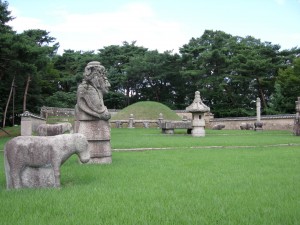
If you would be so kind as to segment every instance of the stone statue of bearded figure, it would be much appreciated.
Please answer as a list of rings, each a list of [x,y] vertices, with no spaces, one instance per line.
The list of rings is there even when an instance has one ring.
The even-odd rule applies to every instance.
[[[104,67],[97,60],[92,62],[88,63],[83,74],[84,75],[82,83],[78,86],[77,95],[77,104],[75,108],[76,112],[77,119],[82,121],[83,120],[104,120],[108,121],[111,116],[104,104],[103,97],[104,94],[108,93],[109,88],[110,84],[106,76],[106,71]]]
[[[83,134],[87,138],[88,144],[88,149],[91,157],[89,163],[105,164],[112,162],[112,156],[110,138],[111,140],[109,119],[112,117],[104,104],[103,95],[107,93],[110,86],[110,84],[107,79],[105,68],[98,62],[95,61],[88,63],[83,74],[83,80],[81,84],[79,84],[77,91],[77,104],[75,107],[75,113],[76,117],[75,128],[76,132]]]

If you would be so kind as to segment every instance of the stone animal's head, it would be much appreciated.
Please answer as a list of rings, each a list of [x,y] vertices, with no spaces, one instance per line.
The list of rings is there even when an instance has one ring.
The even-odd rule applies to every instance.
[[[75,142],[76,152],[79,157],[81,162],[83,163],[87,163],[90,159],[90,153],[88,149],[88,142],[85,136],[82,134],[76,133],[78,134],[74,134],[75,136]]]
[[[89,63],[88,64],[85,68],[84,75],[84,80],[96,88],[102,91],[103,95],[104,94],[108,93],[110,86],[111,86],[106,76],[106,72],[105,67],[100,64],[100,62],[94,61]]]
[[[69,131],[70,134],[73,134],[74,133],[72,124],[70,123],[66,123],[65,127],[64,132]]]

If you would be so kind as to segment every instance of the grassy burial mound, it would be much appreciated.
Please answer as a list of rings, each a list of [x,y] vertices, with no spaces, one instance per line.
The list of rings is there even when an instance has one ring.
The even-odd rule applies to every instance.
[[[157,102],[149,101],[142,101],[133,104],[125,108],[119,112],[110,119],[115,120],[128,120],[130,114],[133,114],[135,120],[156,120],[159,118],[159,114],[162,113],[163,115],[164,120],[182,120],[177,114],[168,107],[165,105]]]

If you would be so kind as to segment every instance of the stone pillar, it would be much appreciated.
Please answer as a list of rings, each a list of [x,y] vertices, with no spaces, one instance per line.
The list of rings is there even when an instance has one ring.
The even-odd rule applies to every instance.
[[[163,114],[161,113],[159,113],[158,124],[158,128],[161,128],[161,126],[164,121]]]
[[[106,76],[106,69],[98,62],[95,61],[88,63],[83,74],[83,82],[78,86],[77,95],[77,103],[75,107],[75,114],[77,122],[78,132],[84,134],[87,139],[91,159],[90,159],[89,163],[96,164],[107,164],[112,162],[112,154],[110,140],[110,125],[109,120],[111,116],[103,102],[103,95],[107,93],[110,86]]]
[[[300,97],[298,97],[298,101],[295,101],[296,107],[295,106],[296,110],[296,114],[295,118],[293,131],[294,135],[299,136],[300,136]]]
[[[261,121],[261,101],[259,97],[257,97],[256,102],[256,108],[257,120],[254,124],[255,128],[255,131],[261,131],[263,130],[262,125],[263,127],[263,123]]]
[[[256,110],[257,118],[257,122],[260,122],[261,120],[261,101],[259,97],[257,97],[256,102]]]
[[[135,128],[134,125],[134,118],[133,114],[130,114],[129,120],[128,123],[128,128]]]

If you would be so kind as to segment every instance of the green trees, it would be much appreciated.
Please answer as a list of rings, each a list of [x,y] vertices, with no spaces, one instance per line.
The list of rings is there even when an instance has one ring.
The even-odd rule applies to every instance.
[[[38,29],[25,31],[18,35],[7,23],[13,19],[7,8],[8,3],[0,0],[0,96],[0,117],[2,121],[7,107],[7,118],[11,118],[27,109],[38,114],[42,105],[73,108],[76,102],[76,92],[78,84],[82,81],[83,71],[89,61],[99,61],[105,66],[111,86],[110,92],[105,96],[106,107],[119,109],[136,102],[148,100],[161,102],[174,109],[183,109],[193,101],[195,91],[199,90],[204,101],[211,109],[216,117],[240,116],[255,115],[255,99],[260,96],[264,114],[285,113],[295,113],[295,101],[300,94],[300,63],[299,59],[300,49],[296,47],[289,50],[280,51],[280,46],[267,42],[263,42],[251,36],[244,37],[234,36],[221,31],[206,30],[201,37],[193,38],[180,48],[180,54],[175,54],[169,51],[162,53],[139,46],[134,42],[129,43],[125,41],[120,45],[112,45],[103,47],[96,52],[92,51],[85,52],[81,51],[67,50],[61,55],[56,54],[59,46],[54,37],[50,36],[48,31]],[[10,88],[14,79],[14,88]]]
[[[189,44],[184,45],[180,50],[184,64],[184,69],[182,72],[191,81],[190,85],[195,89],[200,90],[204,99],[217,117],[232,116],[240,116],[251,115],[255,113],[255,105],[254,101],[257,97],[261,97],[264,113],[268,113],[268,103],[273,92],[275,82],[279,68],[286,68],[287,59],[292,60],[295,56],[295,51],[286,51],[284,55],[279,52],[280,46],[272,44],[268,42],[263,42],[250,36],[244,38],[230,35],[220,31],[216,31],[206,30],[200,38],[190,40]]]
[[[42,102],[41,84],[42,78],[46,72],[47,64],[51,61],[51,57],[55,54],[59,46],[58,43],[54,43],[55,38],[49,36],[48,32],[41,30],[29,30],[17,35],[6,23],[13,19],[7,9],[8,3],[0,1],[0,16],[1,20],[0,27],[0,79],[0,94],[2,97],[0,101],[0,117],[2,118],[8,101],[8,111],[6,118],[13,118],[17,113],[21,113],[29,107],[33,112],[37,112]],[[10,92],[11,86],[13,79],[14,81],[14,98],[9,101],[8,97]]]
[[[131,58],[126,69],[128,76],[135,80],[134,95],[132,97],[133,101],[150,100],[160,102],[165,104],[172,108],[178,104],[176,97],[178,96],[177,87],[178,82],[180,82],[180,58],[178,54],[173,55],[168,52],[160,53],[157,51],[147,51],[144,55],[136,56]]]
[[[102,64],[104,65],[108,72],[108,78],[111,84],[110,93],[106,96],[107,106],[111,106],[113,108],[122,108],[130,104],[136,101],[131,102],[132,98],[135,94],[136,82],[137,82],[135,76],[128,74],[127,69],[128,64],[131,58],[142,55],[148,50],[146,48],[135,45],[135,42],[129,43],[124,41],[122,46],[117,45],[113,45],[102,48],[104,49],[99,49],[99,57]]]
[[[48,66],[48,71],[49,71],[47,79],[48,87],[43,91],[45,100],[44,104],[51,107],[58,107],[73,108],[76,103],[76,96],[77,88],[78,84],[82,81],[83,73],[84,69],[88,62],[93,61],[99,61],[99,57],[92,51],[82,52],[84,51],[65,50],[63,54],[54,56],[51,62]]]
[[[296,102],[298,96],[300,96],[300,58],[296,58],[290,66],[285,69],[279,69],[279,73],[275,83],[275,91],[272,96],[270,104],[271,108],[276,112],[274,113],[294,113],[295,111],[295,100]]]
[[[182,90],[177,88],[183,83],[180,75],[181,61],[179,54],[172,54],[169,52],[160,53],[157,51],[150,51],[142,47],[136,46],[134,42],[130,43],[124,41],[122,46],[115,45],[109,46],[99,50],[99,55],[101,63],[108,69],[108,78],[111,84],[111,90],[105,99],[108,107],[115,108],[122,108],[138,101],[147,100],[158,101],[167,105],[173,108],[176,108],[182,104]]]

